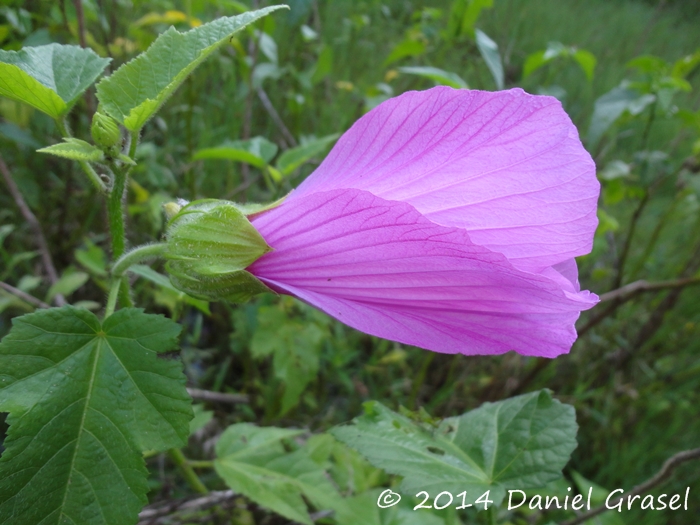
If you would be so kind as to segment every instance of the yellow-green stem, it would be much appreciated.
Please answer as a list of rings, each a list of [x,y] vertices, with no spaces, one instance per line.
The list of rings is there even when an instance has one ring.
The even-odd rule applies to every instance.
[[[180,449],[171,449],[167,452],[169,456],[178,467],[186,480],[192,489],[201,494],[207,494],[208,490],[194,471],[192,467]]]

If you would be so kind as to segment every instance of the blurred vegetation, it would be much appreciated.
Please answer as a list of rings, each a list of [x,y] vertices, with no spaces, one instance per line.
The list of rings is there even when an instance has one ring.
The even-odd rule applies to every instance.
[[[242,421],[320,431],[359,415],[364,400],[378,400],[392,408],[423,409],[435,417],[450,417],[489,401],[545,387],[577,408],[579,445],[565,473],[570,479],[574,471],[608,489],[631,487],[652,475],[672,453],[697,446],[700,428],[700,288],[691,285],[639,293],[629,301],[610,300],[583,314],[578,324],[582,336],[569,354],[552,361],[515,355],[470,358],[432,353],[363,335],[290,298],[266,297],[241,306],[185,301],[180,293],[157,283],[146,273],[135,282],[137,305],[171,316],[185,326],[181,345],[190,386],[212,391],[248,394],[249,404],[209,403],[216,418],[192,436],[190,455],[208,457],[211,438],[229,424]],[[470,32],[451,24],[461,1],[288,0],[292,11],[266,18],[204,64],[145,129],[129,194],[128,236],[133,245],[160,238],[163,231],[162,205],[177,198],[213,197],[267,202],[285,194],[314,169],[334,140],[316,140],[345,131],[361,114],[390,96],[434,85],[434,81],[402,67],[433,67],[455,75],[471,88],[493,90],[497,85]],[[498,44],[506,86],[560,97],[597,164],[603,186],[599,225],[593,253],[579,260],[581,286],[601,294],[641,279],[656,282],[700,276],[700,11],[696,2],[638,0],[496,0],[478,16],[476,26]],[[3,184],[0,193],[0,280],[49,303],[60,292],[73,304],[98,309],[106,294],[105,215],[94,190],[70,162],[36,154],[35,149],[59,139],[51,119],[7,99],[0,99],[0,149],[17,185],[43,228],[61,280],[53,288],[45,278],[33,232]],[[0,44],[5,50],[54,42],[83,43],[113,60],[111,70],[142,50],[172,23],[180,30],[252,7],[233,0],[92,0],[83,2],[84,30],[74,2],[2,1],[0,9]],[[695,511],[625,512],[616,523],[697,524],[700,469],[689,463],[659,492],[680,493],[690,486]],[[152,501],[188,493],[175,471],[153,458]],[[11,317],[33,310],[32,305],[0,289],[0,336],[8,333]],[[91,93],[69,117],[76,136],[87,136],[96,101]],[[599,99],[624,83],[623,110],[604,127],[612,109]],[[217,146],[256,153],[263,161],[242,163],[238,153],[196,153]],[[243,141],[258,137],[270,140],[280,151],[267,157]],[[310,146],[300,166],[281,152],[304,145]],[[283,523],[267,517],[254,522],[240,517],[233,523]],[[367,487],[385,482],[377,473]],[[527,61],[540,66],[524,75]],[[515,513],[512,523],[526,523]]]

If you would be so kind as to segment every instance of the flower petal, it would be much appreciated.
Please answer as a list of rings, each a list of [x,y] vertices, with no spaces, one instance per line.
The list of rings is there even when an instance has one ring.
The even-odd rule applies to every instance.
[[[406,93],[382,104],[358,120],[340,139],[323,163],[288,198],[295,199],[320,191],[344,188],[363,189],[385,199],[408,202],[434,223],[466,229],[473,242],[503,254],[518,268],[534,272],[589,252],[597,223],[596,210],[599,188],[593,161],[580,142],[576,129],[556,98],[530,95],[519,89],[497,92],[482,92],[438,87],[427,91]]]
[[[523,354],[552,357],[568,352],[576,337],[574,324],[581,310],[589,308],[597,302],[597,297],[587,292],[573,293],[571,282],[555,271],[572,291],[563,291],[561,283],[542,275],[537,275],[515,269],[504,256],[472,243],[464,230],[435,224],[425,218],[413,207],[405,203],[384,200],[365,191],[351,189],[321,192],[286,201],[280,206],[254,219],[253,224],[274,250],[259,259],[247,269],[270,287],[280,292],[294,295],[347,324],[366,333],[440,352],[469,354],[494,354],[515,350]]]

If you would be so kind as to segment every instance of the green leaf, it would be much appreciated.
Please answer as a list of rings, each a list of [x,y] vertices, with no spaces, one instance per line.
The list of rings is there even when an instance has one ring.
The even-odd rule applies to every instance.
[[[653,74],[663,74],[670,66],[661,58],[650,55],[642,55],[630,60],[626,65],[628,68],[635,69],[642,73]]]
[[[676,61],[672,67],[672,76],[676,78],[685,78],[700,65],[700,49],[691,55],[688,55]]]
[[[502,90],[504,87],[504,72],[497,44],[481,30],[477,29],[475,31],[476,46],[484,59],[494,79],[497,89]]]
[[[589,82],[592,81],[596,64],[596,59],[594,55],[588,51],[579,49],[574,52],[573,56],[580,66],[584,72]]]
[[[8,412],[9,430],[0,464],[0,524],[41,524],[119,525],[136,522],[138,513],[147,501],[147,472],[142,456],[145,450],[164,450],[185,445],[192,413],[180,362],[170,359],[159,359],[157,354],[174,350],[180,327],[168,319],[131,308],[119,310],[102,323],[91,312],[70,307],[41,310],[13,320],[13,328],[0,345],[0,411]]]
[[[247,163],[261,169],[265,167],[273,157],[277,154],[278,146],[263,137],[255,137],[247,140],[229,141],[217,147],[201,149],[195,152],[192,160],[215,159],[232,160]]]
[[[450,11],[447,32],[449,38],[459,37],[464,35],[473,37],[475,25],[483,9],[493,7],[493,0],[454,0]]]
[[[59,294],[66,296],[70,295],[86,283],[89,278],[87,273],[76,271],[66,271],[49,289],[46,299],[50,303],[56,295]]]
[[[289,149],[283,152],[277,162],[276,167],[283,176],[287,176],[303,164],[318,155],[326,151],[329,145],[338,139],[341,134],[333,134],[324,137],[312,140],[297,147]]]
[[[627,111],[634,115],[641,113],[647,106],[655,101],[656,97],[650,94],[644,94],[622,85],[606,93],[597,99],[594,106],[594,110],[589,127],[587,137],[590,147],[594,146],[615,121],[619,118]]]
[[[199,430],[205,427],[213,418],[215,412],[205,410],[203,404],[193,404],[192,409],[193,407],[194,418],[190,422],[189,426],[190,434],[193,434]]]
[[[461,88],[468,89],[467,83],[460,76],[455,73],[449,72],[438,68],[425,66],[427,67],[399,67],[398,70],[403,73],[415,75],[430,79],[434,81],[436,85],[444,85],[459,89]]]
[[[98,162],[104,160],[104,153],[98,148],[85,141],[75,138],[64,138],[65,142],[57,144],[37,150],[38,152],[51,154],[57,156],[77,161]]]
[[[89,240],[86,240],[85,244],[85,248],[79,248],[74,253],[75,259],[86,269],[93,275],[100,277],[107,277],[107,258],[104,250]]]
[[[414,510],[415,503],[406,496],[397,505],[387,508],[379,508],[378,501],[383,489],[374,489],[347,499],[345,508],[340,510],[334,517],[338,525],[446,525],[445,517],[437,515],[450,511],[433,511],[426,509]],[[453,503],[454,508],[461,503],[461,497],[458,502]]]
[[[570,474],[576,486],[581,494],[587,496],[590,490],[591,498],[591,504],[595,507],[605,504],[607,498],[611,491],[600,486],[585,478],[577,472],[572,470]],[[606,512],[602,514],[584,522],[583,525],[624,525],[625,523],[618,512]]]
[[[285,6],[272,6],[232,17],[221,18],[186,32],[182,33],[171,27],[157,38],[155,42],[143,53],[119,68],[115,73],[99,82],[97,86],[97,96],[105,111],[131,131],[136,132],[156,113],[166,100],[182,83],[189,74],[210,55],[229,40],[232,35],[264,16]]]
[[[316,376],[319,369],[322,344],[325,338],[325,331],[314,322],[301,322],[288,317],[282,309],[276,306],[261,307],[258,316],[258,325],[251,342],[251,354],[257,358],[273,355],[273,367],[275,376],[285,384],[285,391],[282,400],[281,414],[285,414],[299,403],[300,397],[306,387]]]
[[[417,40],[405,39],[397,44],[386,59],[383,64],[385,67],[404,58],[412,56],[419,56],[425,53],[426,49],[426,45],[423,41]]]
[[[100,75],[111,59],[101,58],[91,50],[69,45],[50,44],[45,46],[28,47],[19,51],[8,51],[0,50],[0,95],[28,104],[56,119],[65,115],[72,107],[79,97],[96,79]]]
[[[310,457],[308,451],[303,448],[287,453],[280,440],[296,437],[304,431],[283,429],[270,427],[262,428],[246,423],[239,423],[231,426],[222,434],[216,446],[217,458],[215,462],[216,471],[231,489],[246,496],[256,503],[298,523],[312,525],[303,496],[319,509],[342,509],[344,502],[328,479],[323,468]]]
[[[334,436],[362,454],[374,465],[391,473],[403,476],[401,491],[412,495],[424,490],[432,494],[448,491],[454,494],[467,490],[466,502],[473,503],[485,491],[490,490],[490,498],[498,505],[502,500],[507,489],[526,489],[539,487],[559,477],[576,445],[576,426],[574,408],[553,399],[548,391],[544,390],[493,403],[488,403],[461,416],[445,419],[437,429],[421,426],[405,416],[393,412],[377,402],[366,403],[365,414],[355,419],[353,425],[335,428],[331,431]]]
[[[547,63],[549,60],[545,58],[545,51],[541,50],[528,55],[525,61],[523,68],[523,81],[528,77],[535,71]]]

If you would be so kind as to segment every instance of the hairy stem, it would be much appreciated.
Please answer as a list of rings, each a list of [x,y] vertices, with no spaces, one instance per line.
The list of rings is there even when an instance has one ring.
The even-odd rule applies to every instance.
[[[115,262],[112,268],[112,273],[115,278],[122,277],[131,266],[147,260],[159,257],[167,250],[167,243],[157,243],[155,244],[148,244],[135,248],[124,254]]]
[[[114,313],[121,285],[121,279],[114,279],[111,284],[109,295],[104,317],[106,319]]]

